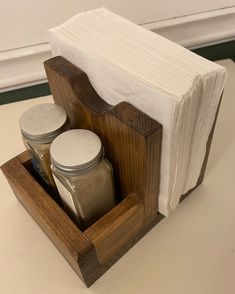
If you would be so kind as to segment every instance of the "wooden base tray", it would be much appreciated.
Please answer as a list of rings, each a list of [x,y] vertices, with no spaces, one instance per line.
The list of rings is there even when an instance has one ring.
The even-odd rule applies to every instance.
[[[55,103],[61,105],[67,112],[73,128],[83,128],[91,130],[100,136],[107,156],[113,166],[118,203],[114,208],[95,223],[84,231],[80,230],[64,211],[60,203],[54,200],[55,195],[51,195],[32,169],[29,152],[25,152],[7,162],[1,167],[16,196],[55,245],[86,285],[90,286],[96,280],[131,247],[155,225],[164,217],[158,213],[158,200],[160,177],[160,168],[162,133],[162,128],[160,124],[128,103],[123,102],[115,106],[109,105],[101,99],[92,87],[86,74],[63,58],[55,57],[45,62],[45,67]],[[216,118],[207,145],[207,153],[197,186],[202,182],[204,174],[216,120]]]

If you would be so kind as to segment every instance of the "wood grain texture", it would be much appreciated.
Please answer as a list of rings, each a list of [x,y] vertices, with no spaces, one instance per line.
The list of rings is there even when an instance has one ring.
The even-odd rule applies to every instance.
[[[95,246],[97,253],[98,259],[103,266],[106,262],[109,262],[111,258],[119,253],[121,248],[133,237],[139,233],[143,226],[144,214],[143,206],[138,200],[135,194],[132,194],[127,197],[112,210],[90,227],[84,233],[92,242]]]
[[[62,57],[55,57],[45,62],[45,67],[48,79],[55,103],[64,107],[69,117],[73,127],[83,128],[88,129],[94,132],[100,137],[105,149],[106,155],[112,164],[114,169],[116,187],[120,199],[124,198],[134,192],[140,201],[144,201],[144,209],[145,221],[149,221],[156,216],[157,210],[160,178],[159,174],[161,154],[162,128],[160,124],[125,101],[113,107],[106,103],[96,92],[92,86],[86,74]]]
[[[162,130],[161,125],[131,105],[125,102],[112,106],[106,103],[95,91],[85,73],[61,57],[55,57],[45,62],[45,67],[55,103],[64,107],[68,114],[73,128],[85,128],[91,130],[100,136],[105,149],[106,155],[114,167],[115,184],[119,203],[109,212],[83,232],[76,226],[63,210],[60,203],[53,200],[49,192],[33,171],[28,151],[21,154],[6,163],[1,167],[11,186],[16,196],[52,241],[86,285],[89,286],[93,283],[155,225],[164,217],[157,212],[160,177],[160,169]],[[197,185],[201,183],[204,175],[216,121],[216,118],[207,143],[207,150],[204,162]],[[181,198],[187,197],[188,193]]]

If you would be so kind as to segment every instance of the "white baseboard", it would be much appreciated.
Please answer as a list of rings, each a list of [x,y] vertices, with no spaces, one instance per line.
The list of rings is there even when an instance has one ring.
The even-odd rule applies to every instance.
[[[0,52],[0,69],[1,67],[0,76],[0,93],[43,83],[47,82],[47,80],[43,65],[44,61],[51,57],[51,53],[49,44],[47,43],[45,44],[40,44],[32,46],[5,51]]]
[[[210,11],[198,14],[193,14],[172,19],[149,23],[142,26],[157,33],[189,49],[193,49],[197,48],[225,42],[230,41],[235,39],[235,6],[233,7]]]
[[[235,7],[228,8],[180,17],[172,19],[153,22],[146,24],[141,25],[187,48],[192,49],[206,46],[229,41],[235,39]],[[46,82],[47,81],[43,66],[43,62],[51,56],[50,48],[48,43],[0,52],[0,93]]]

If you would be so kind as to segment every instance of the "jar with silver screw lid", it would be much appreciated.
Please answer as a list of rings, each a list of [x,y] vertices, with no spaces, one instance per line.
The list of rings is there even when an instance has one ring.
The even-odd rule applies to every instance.
[[[31,153],[33,167],[40,176],[49,187],[57,191],[52,174],[50,164],[51,166],[50,157],[50,147],[53,140],[60,134],[65,131],[69,129],[69,123],[66,112],[63,108],[58,105],[51,103],[47,103],[34,106],[25,111],[21,116],[19,122],[21,130],[23,141],[26,147]]]
[[[51,158],[53,175],[60,195],[64,204],[81,227],[85,228],[89,226],[105,214],[115,206],[115,194],[112,167],[110,163],[104,156],[104,151],[99,137],[94,133],[88,130],[82,129],[75,129],[63,133],[54,140],[51,146]]]

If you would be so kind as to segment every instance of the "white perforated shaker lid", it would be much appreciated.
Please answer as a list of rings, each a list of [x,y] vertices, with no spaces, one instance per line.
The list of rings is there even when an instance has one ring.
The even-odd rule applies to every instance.
[[[65,132],[57,137],[53,142],[50,150],[52,163],[59,169],[66,172],[80,172],[91,168],[95,166],[101,159],[103,155],[101,141],[99,137],[94,133],[88,130],[82,129],[76,129]]]
[[[52,142],[55,137],[63,131],[66,125],[67,121],[67,115],[64,109],[58,105],[51,103],[44,103],[46,104],[41,104],[34,106],[30,108],[21,115],[19,122],[22,134],[27,138],[35,141],[44,143],[48,142]]]

